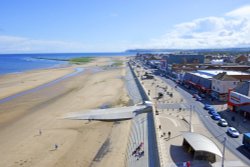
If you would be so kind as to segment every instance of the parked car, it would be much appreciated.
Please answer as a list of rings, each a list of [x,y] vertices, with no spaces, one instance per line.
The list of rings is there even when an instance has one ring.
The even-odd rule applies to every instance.
[[[194,94],[195,97],[197,101],[201,101],[202,99],[198,94]]]
[[[221,116],[218,114],[214,114],[213,116],[212,114],[212,119],[216,120],[217,121],[221,119]]]
[[[237,137],[235,138],[239,137],[240,134],[239,133],[234,127],[229,127],[227,130],[228,135],[230,135],[232,137]]]
[[[200,97],[205,98],[206,98],[206,95],[202,93],[201,92]]]
[[[228,124],[226,120],[224,119],[220,119],[218,123],[220,126],[224,127],[228,126]]]
[[[213,106],[209,105],[210,104],[205,104],[204,107],[204,109],[209,110],[214,110]]]
[[[213,110],[209,110],[208,113],[212,115],[218,114],[217,111]]]

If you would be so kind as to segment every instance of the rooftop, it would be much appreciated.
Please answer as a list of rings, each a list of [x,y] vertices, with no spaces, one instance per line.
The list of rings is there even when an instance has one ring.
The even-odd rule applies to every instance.
[[[195,72],[192,72],[192,74],[199,76],[203,78],[207,78],[208,79],[212,78],[218,74],[222,73],[226,73],[226,75],[230,76],[230,75],[234,76],[235,75],[250,75],[249,73],[242,72],[238,71],[234,71],[222,70],[199,70]]]
[[[221,152],[215,143],[205,136],[201,135],[202,134],[186,132],[182,134],[184,135],[183,136],[186,140],[192,147],[195,151],[204,151],[212,153],[217,155],[221,157],[222,157],[222,153]]]

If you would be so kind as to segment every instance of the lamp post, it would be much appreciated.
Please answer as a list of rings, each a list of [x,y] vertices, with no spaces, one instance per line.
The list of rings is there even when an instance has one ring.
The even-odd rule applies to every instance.
[[[192,110],[193,106],[191,104],[190,106],[190,121],[189,119],[190,124],[189,128],[189,132],[192,132]]]
[[[227,138],[225,137],[224,136],[223,147],[222,158],[222,162],[221,166],[224,167],[225,153],[225,147]]]

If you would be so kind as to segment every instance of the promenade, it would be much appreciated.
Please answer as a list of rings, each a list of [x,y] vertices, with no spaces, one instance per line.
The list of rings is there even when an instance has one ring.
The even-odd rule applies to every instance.
[[[148,113],[143,113],[136,116],[132,121],[131,132],[130,130],[129,141],[127,147],[127,151],[126,155],[127,165],[129,167],[156,167],[160,166],[159,163],[158,152],[156,144],[156,138],[154,125],[153,114],[152,112],[146,112]],[[126,80],[127,88],[128,92],[133,104],[143,103],[144,101],[148,100],[148,96],[147,96],[135,74],[131,66],[128,64],[127,70],[126,73]],[[141,144],[141,151],[143,151],[143,155],[142,156],[138,156],[132,155],[133,153]]]

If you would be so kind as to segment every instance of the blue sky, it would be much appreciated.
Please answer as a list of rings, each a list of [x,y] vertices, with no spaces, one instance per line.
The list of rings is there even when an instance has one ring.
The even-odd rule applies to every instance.
[[[102,52],[123,51],[127,49],[142,48],[207,48],[240,47],[250,46],[250,0],[142,0],[37,0],[0,0],[0,53],[35,53],[40,52],[44,53],[49,52]]]

